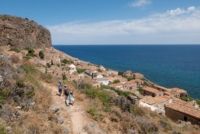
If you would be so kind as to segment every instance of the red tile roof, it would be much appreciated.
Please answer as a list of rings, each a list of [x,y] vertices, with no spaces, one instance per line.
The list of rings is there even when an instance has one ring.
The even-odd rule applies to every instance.
[[[160,93],[160,91],[156,89],[149,87],[143,87],[143,91],[144,90],[154,93]]]

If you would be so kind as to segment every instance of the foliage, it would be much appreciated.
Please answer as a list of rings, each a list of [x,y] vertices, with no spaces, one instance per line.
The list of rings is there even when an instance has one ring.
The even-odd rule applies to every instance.
[[[134,79],[133,77],[128,77],[127,80],[130,81]]]
[[[52,67],[50,66],[52,65],[48,63],[46,64],[48,68]]]
[[[57,64],[58,67],[60,67],[60,64]]]
[[[53,60],[51,60],[51,65],[54,65]]]
[[[149,114],[153,119],[155,116],[155,114],[151,113]]]
[[[4,104],[5,103],[5,99],[6,95],[5,94],[0,87],[0,104]]]
[[[19,85],[17,86],[21,88],[24,87],[24,83],[23,80],[19,79],[16,81],[16,84]]]
[[[40,51],[39,53],[39,57],[42,59],[44,59],[44,55],[43,51]]]
[[[159,120],[159,123],[164,127],[165,131],[171,130],[170,131],[172,130],[172,126],[170,124],[163,120]]]
[[[77,83],[74,79],[73,82],[74,84],[78,84]]]
[[[33,57],[38,57],[33,53],[27,53],[26,56]]]
[[[26,95],[30,98],[31,98],[35,95],[34,88],[32,88]]]
[[[188,97],[188,94],[185,94],[185,96],[180,98],[182,100],[187,101],[185,102],[192,101],[193,101],[193,99]]]
[[[109,89],[115,91],[118,95],[127,97],[127,96],[131,94],[132,95],[137,96],[133,93],[129,92],[124,92],[120,90],[114,88],[107,85],[108,86],[104,85],[101,85],[101,89]]]
[[[99,69],[97,69],[98,72],[103,72]]]
[[[136,105],[132,105],[131,109],[130,110],[131,113],[135,115],[142,116],[146,115],[145,114],[145,113],[142,108]]]
[[[88,78],[86,75],[84,78]]]
[[[91,114],[93,116],[96,114],[94,113],[98,110],[94,107],[89,107],[88,109],[87,107],[87,112]]]
[[[78,69],[77,67],[77,73],[80,74],[86,70],[87,69]]]
[[[61,59],[61,63],[68,64],[73,64],[73,61],[70,61],[66,59],[62,60]]]
[[[26,18],[24,19],[28,20],[30,19]]]
[[[62,76],[63,80],[66,80],[67,78],[65,73],[63,73]]]
[[[119,83],[121,81],[117,79],[112,82],[114,83]]]
[[[86,86],[85,85],[85,90],[82,92],[84,93],[89,97],[95,99],[96,98],[100,100],[101,100],[101,101],[106,108],[106,110],[110,110],[110,106],[109,103],[108,103],[111,97],[110,94],[99,90],[100,89],[92,89],[91,86],[88,90]]]
[[[23,56],[23,58],[28,60],[32,58],[29,56]]]
[[[8,51],[14,51],[18,53],[20,52],[20,50],[16,48],[12,48]]]
[[[26,47],[25,50],[28,50],[28,53],[32,53],[33,54],[35,52],[32,48],[28,47]]]
[[[6,134],[5,129],[5,127],[4,126],[0,126],[0,134]]]
[[[196,102],[200,107],[200,100],[196,100]]]
[[[142,88],[140,87],[137,89],[140,94],[142,94]]]

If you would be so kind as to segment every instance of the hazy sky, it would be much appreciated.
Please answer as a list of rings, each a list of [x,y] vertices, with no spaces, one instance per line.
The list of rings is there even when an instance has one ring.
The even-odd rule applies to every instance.
[[[61,44],[138,44],[200,44],[200,0],[4,0],[0,0],[0,14],[7,14],[14,15],[33,20],[44,26],[50,30],[52,35],[52,41],[54,45]]]

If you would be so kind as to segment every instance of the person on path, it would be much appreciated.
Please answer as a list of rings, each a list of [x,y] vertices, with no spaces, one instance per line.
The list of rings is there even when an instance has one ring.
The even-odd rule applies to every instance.
[[[62,85],[60,80],[59,83],[58,88],[59,96],[63,95],[62,94]]]
[[[63,86],[65,87],[63,91],[63,96],[65,96],[65,102],[68,107],[69,105],[68,100],[69,92],[69,88],[68,90],[67,85]]]
[[[69,100],[72,105],[74,104],[74,100],[75,100],[73,97],[73,92],[71,90],[70,93]]]

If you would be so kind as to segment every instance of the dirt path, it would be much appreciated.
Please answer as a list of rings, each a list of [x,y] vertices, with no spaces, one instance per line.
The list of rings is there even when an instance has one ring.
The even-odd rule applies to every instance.
[[[65,102],[64,101],[64,97],[59,97],[57,94],[57,87],[53,86],[50,84],[48,84],[44,83],[43,86],[49,88],[53,90],[52,93],[53,98],[54,106],[59,106],[60,108],[60,117],[63,117],[64,121],[63,125],[69,128],[69,133],[74,134],[86,134],[88,133],[84,131],[83,127],[89,123],[88,119],[87,118],[85,109],[81,104],[81,102],[77,101],[76,100],[74,105],[66,106]]]

